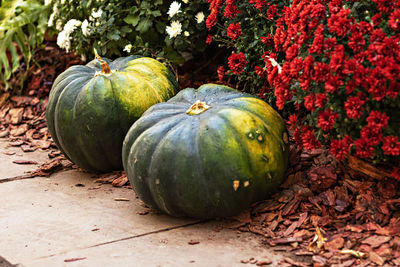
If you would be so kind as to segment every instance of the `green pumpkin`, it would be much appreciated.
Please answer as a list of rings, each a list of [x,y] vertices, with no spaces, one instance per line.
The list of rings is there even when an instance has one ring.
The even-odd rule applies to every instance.
[[[122,169],[121,149],[124,138],[131,125],[151,106],[157,103],[165,101],[175,95],[178,87],[174,76],[169,69],[159,62],[151,58],[134,56],[130,56],[116,59],[113,63],[107,59],[98,58],[85,65],[72,66],[58,76],[54,83],[50,93],[46,114],[47,123],[51,135],[58,147],[69,159],[82,168],[98,172],[103,172]]]
[[[131,183],[138,196],[147,204],[170,215],[183,217],[207,218],[231,216],[240,212],[252,203],[267,198],[281,184],[287,167],[289,150],[287,131],[283,120],[278,113],[263,101],[225,86],[206,83],[197,90],[190,88],[183,90],[167,102],[155,105],[145,112],[141,118],[132,125],[124,141],[123,148],[123,160],[124,168]]]

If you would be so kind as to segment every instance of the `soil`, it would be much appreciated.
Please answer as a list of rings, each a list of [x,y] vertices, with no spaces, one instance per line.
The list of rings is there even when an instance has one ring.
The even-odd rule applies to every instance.
[[[393,179],[386,172],[351,157],[348,162],[339,162],[326,149],[319,149],[312,152],[304,151],[297,147],[291,137],[290,162],[285,181],[278,192],[267,199],[258,203],[236,217],[222,219],[239,232],[248,232],[263,236],[263,244],[279,250],[291,251],[294,255],[301,256],[301,262],[286,257],[279,266],[372,266],[377,265],[400,266],[400,182]],[[0,93],[0,138],[8,138],[11,146],[20,147],[24,153],[38,149],[48,151],[49,161],[28,176],[48,176],[57,171],[67,168],[78,168],[62,155],[50,137],[45,120],[45,109],[52,83],[61,72],[70,66],[83,63],[77,56],[60,50],[54,42],[48,42],[44,49],[37,50],[33,58],[37,63],[30,67],[26,85],[19,96],[11,96],[7,93]],[[196,88],[206,82],[217,82],[217,56],[211,59],[193,60],[178,68],[180,88],[192,87]],[[116,187],[129,186],[127,176],[121,171],[97,176],[97,183],[111,183]],[[19,83],[17,75],[13,81],[14,85]],[[14,162],[18,164],[30,164],[25,162]]]

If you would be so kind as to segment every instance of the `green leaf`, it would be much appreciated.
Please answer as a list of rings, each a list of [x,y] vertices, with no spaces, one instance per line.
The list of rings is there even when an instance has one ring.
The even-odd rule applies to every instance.
[[[124,20],[124,22],[133,26],[136,26],[138,23],[140,18],[139,15],[131,15],[127,16]]]
[[[152,25],[152,21],[148,18],[145,18],[141,20],[135,29],[141,33],[143,33],[147,31]]]

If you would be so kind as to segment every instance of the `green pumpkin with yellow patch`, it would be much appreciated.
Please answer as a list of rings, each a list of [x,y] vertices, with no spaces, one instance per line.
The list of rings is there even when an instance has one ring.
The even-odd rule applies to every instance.
[[[284,122],[278,113],[263,101],[225,86],[210,84],[206,84],[196,90],[190,88],[183,90],[167,102],[154,105],[135,122],[128,132],[123,145],[123,164],[132,186],[140,198],[149,205],[168,214],[181,217],[209,218],[230,216],[238,213],[254,202],[268,197],[282,182],[288,162],[288,137]]]
[[[86,65],[79,65],[71,67],[57,77],[51,90],[46,112],[47,123],[51,135],[58,147],[69,159],[82,168],[98,172],[103,172],[122,169],[122,162],[121,153],[123,140],[129,128],[150,106],[167,100],[176,94],[178,88],[176,79],[170,70],[160,62],[148,57],[130,56],[119,58],[114,61],[98,57]]]

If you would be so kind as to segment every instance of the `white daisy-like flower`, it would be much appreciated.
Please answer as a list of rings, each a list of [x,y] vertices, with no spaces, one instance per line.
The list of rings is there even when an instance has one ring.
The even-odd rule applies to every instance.
[[[130,53],[132,48],[132,44],[129,44],[125,46],[123,50],[123,51],[127,51],[125,52]]]
[[[103,12],[100,8],[99,11],[98,9],[95,13],[94,10],[91,14],[91,15],[93,18],[97,18],[101,17],[101,16]]]
[[[195,17],[197,22],[198,23],[202,23],[204,20],[205,16],[203,12],[198,12]]]
[[[77,27],[81,25],[82,23],[81,21],[74,19],[72,19],[68,21],[64,26],[63,31],[67,32],[68,34],[68,35],[73,32],[76,28]]]
[[[180,7],[181,9],[181,3],[179,3],[175,1],[174,0],[171,4],[167,13],[171,18],[175,15],[181,12]]]
[[[88,27],[89,25],[88,21],[86,18],[82,23],[82,25],[81,26],[83,35],[86,36],[90,35],[90,31]]]
[[[182,24],[178,21],[172,21],[170,26],[168,26],[166,27],[166,31],[168,34],[170,39],[177,36],[181,34],[182,30]]]
[[[57,39],[57,45],[61,48],[66,49],[66,50],[68,53],[71,47],[70,36],[73,31],[82,24],[82,22],[78,20],[74,19],[71,19],[65,24],[63,30],[58,34]]]
[[[54,5],[53,7],[53,11],[49,18],[48,25],[48,27],[52,27],[54,24],[54,17],[59,14],[59,9],[58,11],[57,5]]]
[[[58,34],[57,39],[57,44],[60,48],[65,49],[66,49],[67,53],[69,50],[71,45],[69,37],[66,33],[67,32],[62,31]]]

